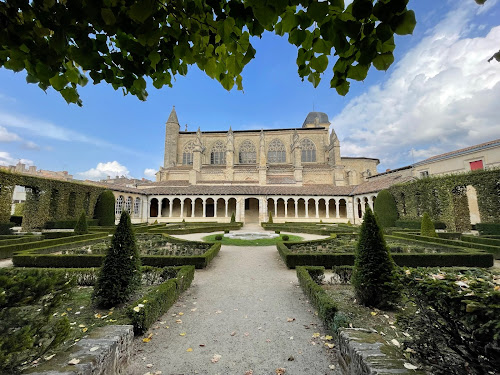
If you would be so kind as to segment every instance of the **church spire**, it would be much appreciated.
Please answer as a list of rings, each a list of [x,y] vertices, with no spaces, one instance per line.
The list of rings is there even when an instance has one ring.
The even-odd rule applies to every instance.
[[[172,110],[168,118],[167,123],[170,123],[179,124],[179,123],[175,109],[175,106],[173,106]]]

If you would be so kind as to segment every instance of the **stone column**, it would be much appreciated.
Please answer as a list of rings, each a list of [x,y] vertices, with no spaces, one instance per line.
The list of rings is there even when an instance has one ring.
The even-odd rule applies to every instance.
[[[240,197],[236,199],[236,220],[240,222],[243,222],[244,220],[244,208],[242,211],[241,207],[242,203],[244,206],[244,199],[243,199]],[[243,200],[243,204],[242,202]]]
[[[298,218],[298,200],[296,199],[294,199],[295,207],[295,218]]]
[[[196,199],[191,198],[192,206],[191,208],[192,212],[191,217],[195,217],[195,207]]]
[[[277,204],[277,199],[273,199],[274,201],[274,217],[276,218],[278,214],[277,206],[278,202]]]
[[[225,216],[227,219],[228,215],[228,209],[229,201],[228,199],[224,199],[225,203]]]
[[[174,201],[173,199],[169,199],[169,217],[172,218],[173,214],[173,201]]]
[[[287,208],[288,204],[288,199],[286,199],[284,203],[285,213],[285,218],[287,218],[288,214]]]
[[[202,204],[203,208],[203,212],[202,217],[205,218],[206,218],[206,198],[204,198]]]
[[[214,199],[214,216],[216,219],[217,215],[217,202],[218,198],[216,199]]]
[[[346,199],[347,218],[351,223],[355,224],[356,222],[354,212],[354,206],[353,199],[354,198],[350,197]]]
[[[315,207],[316,213],[315,217],[318,218],[319,218],[319,202],[316,198],[315,200]]]
[[[340,200],[339,198],[339,200],[335,200],[336,212],[336,218],[340,218],[339,210]]]
[[[180,218],[182,219],[184,216],[184,199],[182,199],[181,202],[181,209]]]
[[[158,213],[157,217],[160,218],[162,217],[162,206],[163,198],[157,198],[158,204]]]
[[[309,207],[309,200],[308,198],[305,202],[305,218],[309,218],[308,205]]]
[[[331,217],[329,215],[329,205],[330,199],[325,198],[326,215],[326,219],[327,218]]]

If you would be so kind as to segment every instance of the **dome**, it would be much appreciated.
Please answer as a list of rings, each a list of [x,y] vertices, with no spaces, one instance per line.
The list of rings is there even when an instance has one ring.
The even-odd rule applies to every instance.
[[[307,116],[304,122],[302,128],[311,127],[310,125],[315,125],[315,127],[319,127],[323,125],[330,125],[327,114],[322,112],[310,112]]]

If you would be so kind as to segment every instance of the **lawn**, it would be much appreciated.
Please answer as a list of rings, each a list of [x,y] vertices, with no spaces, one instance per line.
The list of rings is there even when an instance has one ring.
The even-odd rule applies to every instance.
[[[246,240],[226,238],[225,235],[220,241],[214,240],[217,234],[213,234],[202,238],[207,242],[219,242],[223,245],[240,246],[271,246],[276,245],[276,243],[283,240],[281,234],[279,237],[268,239],[264,239]],[[303,239],[302,237],[294,235],[286,235],[289,237],[288,241],[302,241]]]

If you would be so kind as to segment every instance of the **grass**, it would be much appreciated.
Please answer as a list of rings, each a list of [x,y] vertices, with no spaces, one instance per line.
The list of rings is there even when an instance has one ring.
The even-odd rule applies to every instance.
[[[281,235],[278,237],[270,239],[262,239],[248,240],[234,239],[223,237],[221,241],[216,241],[215,238],[218,234],[215,234],[204,237],[203,236],[203,240],[207,242],[219,242],[223,245],[240,246],[271,246],[276,245],[276,243],[283,240]],[[294,235],[288,235],[289,239],[288,241],[302,241],[303,239],[302,237]]]

